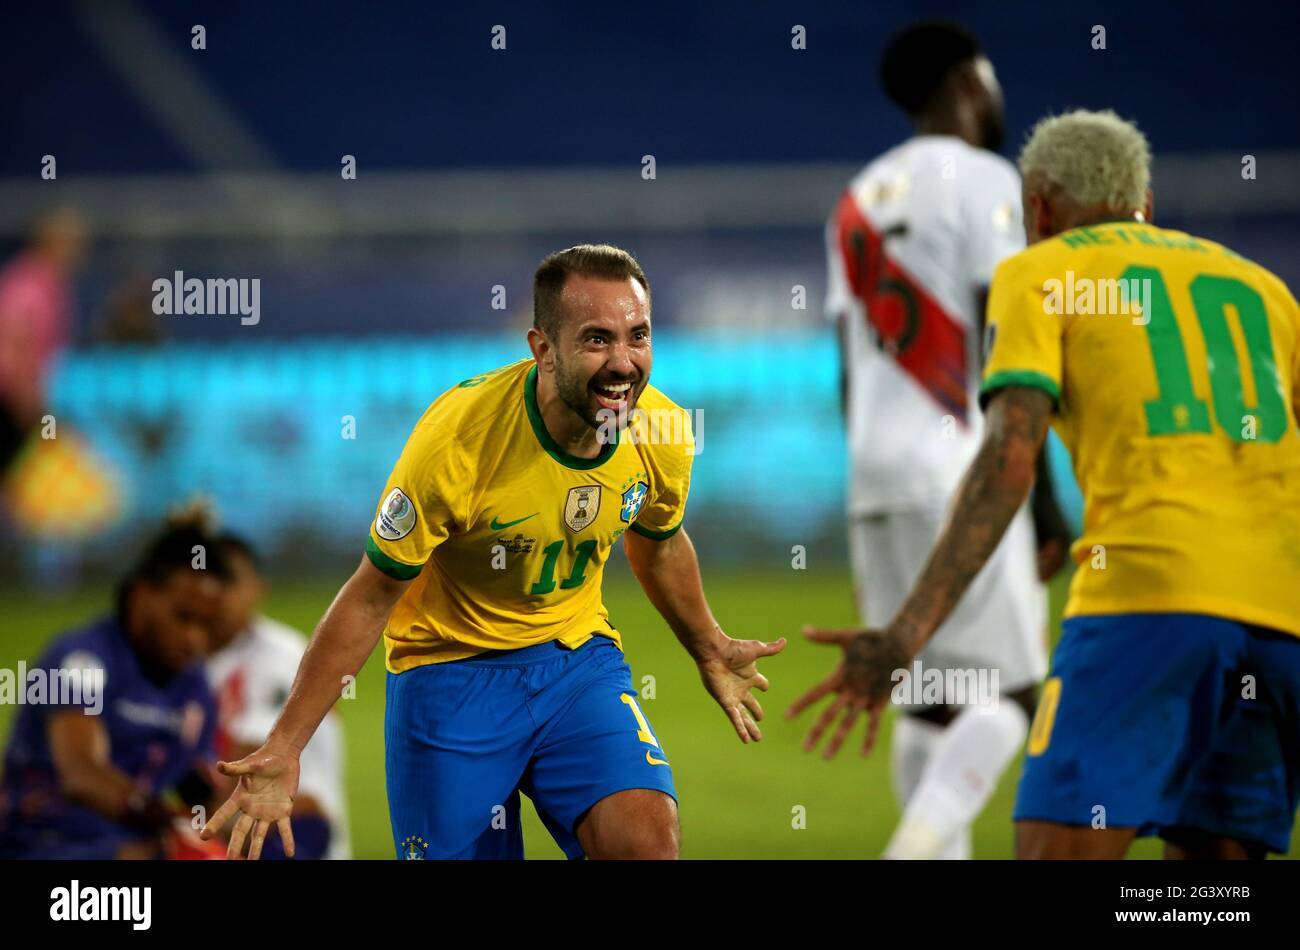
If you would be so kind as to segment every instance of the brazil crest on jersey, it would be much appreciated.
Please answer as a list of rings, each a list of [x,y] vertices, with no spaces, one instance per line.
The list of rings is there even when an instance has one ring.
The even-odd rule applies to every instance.
[[[373,565],[393,577],[414,580],[394,608],[385,632],[387,669],[395,673],[426,664],[455,660],[490,650],[517,649],[555,640],[573,649],[598,634],[620,641],[601,599],[603,567],[614,543],[628,528],[660,541],[678,531],[684,514],[694,444],[687,414],[650,385],[643,391],[626,429],[594,459],[567,455],[547,433],[536,402],[537,366],[531,358],[463,382],[438,398],[418,422],[393,470],[380,501],[366,549]]]
[[[1300,405],[1300,308],[1282,281],[1261,267],[1208,240],[1128,220],[1078,228],[1037,244],[1000,264],[991,285],[982,402],[1005,385],[1040,387],[1057,401],[1056,428],[1070,451],[1085,502],[1083,535],[1072,551],[1077,565],[1065,614],[1183,612],[1219,616],[1300,635],[1300,440],[1296,407]]]

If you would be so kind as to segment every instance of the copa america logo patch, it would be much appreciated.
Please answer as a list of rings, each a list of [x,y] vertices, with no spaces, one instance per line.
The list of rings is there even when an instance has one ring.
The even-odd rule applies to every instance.
[[[400,488],[394,488],[381,506],[375,522],[376,533],[385,540],[396,541],[410,533],[416,522],[416,513],[413,505]]]

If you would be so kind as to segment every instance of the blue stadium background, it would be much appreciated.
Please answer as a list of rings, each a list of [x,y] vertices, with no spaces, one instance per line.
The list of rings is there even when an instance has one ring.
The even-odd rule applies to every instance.
[[[74,551],[46,551],[39,564],[106,561],[133,530],[195,490],[214,495],[228,523],[261,539],[281,565],[356,556],[381,483],[416,417],[444,387],[522,355],[532,268],[547,251],[584,240],[611,240],[636,252],[655,286],[656,384],[705,419],[690,516],[711,556],[782,563],[793,543],[819,544],[840,557],[844,463],[832,335],[819,316],[824,282],[820,224],[853,169],[906,136],[906,123],[877,90],[876,61],[887,34],[920,13],[958,17],[980,36],[1005,88],[1010,154],[1037,117],[1071,106],[1112,107],[1143,125],[1155,151],[1158,219],[1215,238],[1300,283],[1300,110],[1292,77],[1297,7],[1247,4],[915,4],[495,4],[487,11],[422,4],[163,3],[134,0],[11,10],[0,48],[0,240],[13,251],[32,216],[54,201],[77,203],[94,227],[94,255],[77,284],[78,342],[57,373],[54,412],[87,436],[122,482],[126,503],[113,530]],[[113,296],[179,270],[193,277],[260,277],[262,321],[251,327],[232,317],[162,317],[165,342],[144,348],[94,345],[95,326]],[[57,156],[58,180],[39,179],[43,155]],[[791,49],[793,25],[807,27],[807,50]],[[356,181],[339,176],[343,155],[356,156]],[[1256,156],[1257,178],[1241,178],[1242,156]],[[191,49],[193,25],[205,26],[207,49]],[[506,50],[489,46],[495,24],[506,27]],[[29,548],[6,535],[9,557],[25,559]],[[1106,27],[1106,49],[1092,48],[1093,26]],[[341,438],[343,416],[356,419],[356,439]],[[655,157],[656,179],[642,179],[643,156]],[[495,287],[505,288],[506,309],[491,307]]]

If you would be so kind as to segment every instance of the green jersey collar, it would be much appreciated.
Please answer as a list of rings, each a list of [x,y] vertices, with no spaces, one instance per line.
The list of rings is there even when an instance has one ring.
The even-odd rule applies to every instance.
[[[579,470],[588,470],[600,466],[612,456],[617,448],[618,433],[615,428],[613,441],[602,446],[600,453],[594,458],[580,458],[565,452],[552,437],[546,428],[538,406],[536,392],[538,380],[538,369],[535,363],[526,377],[524,387],[524,399],[527,415],[533,430],[540,444],[554,460],[569,468]]]

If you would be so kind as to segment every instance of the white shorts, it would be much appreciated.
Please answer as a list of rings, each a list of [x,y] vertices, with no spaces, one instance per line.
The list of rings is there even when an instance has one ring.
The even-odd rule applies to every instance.
[[[1024,506],[1013,519],[999,547],[965,593],[950,616],[918,654],[923,669],[982,670],[997,671],[997,691],[1006,694],[1040,682],[1047,671],[1047,592],[1037,578],[1036,545],[1030,512]],[[890,512],[854,517],[849,523],[849,545],[857,605],[863,623],[876,630],[890,622],[923,569],[947,515],[940,507]],[[908,701],[898,705],[922,706],[927,704]]]

